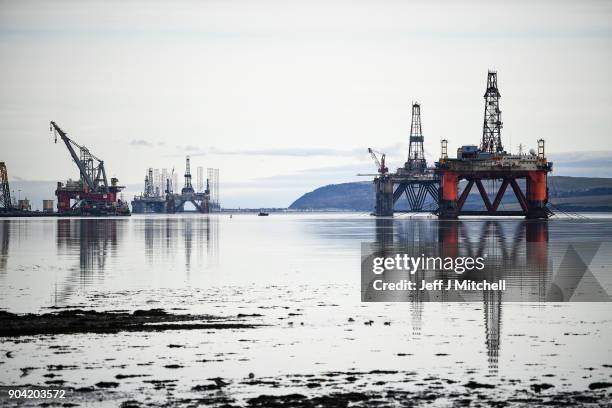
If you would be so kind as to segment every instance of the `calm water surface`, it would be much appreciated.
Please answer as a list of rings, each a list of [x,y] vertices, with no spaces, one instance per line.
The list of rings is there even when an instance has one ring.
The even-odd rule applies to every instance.
[[[4,351],[12,350],[15,357],[2,360],[2,384],[45,383],[48,365],[60,364],[74,366],[60,374],[66,385],[82,386],[113,378],[119,373],[178,379],[186,389],[206,378],[222,377],[235,382],[253,373],[259,378],[356,370],[412,370],[419,376],[444,376],[460,381],[475,379],[512,387],[512,379],[545,381],[560,389],[583,389],[589,382],[609,380],[612,373],[612,306],[608,303],[492,303],[487,301],[463,303],[360,303],[361,242],[436,241],[450,237],[463,244],[480,245],[525,256],[525,241],[542,242],[553,273],[563,254],[554,252],[558,242],[605,242],[612,238],[612,217],[594,214],[583,220],[555,219],[537,225],[516,219],[487,222],[475,219],[442,224],[433,218],[396,217],[392,220],[377,220],[365,214],[272,214],[268,217],[188,214],[173,216],[134,216],[122,219],[0,219],[0,308],[14,312],[47,312],[54,307],[75,307],[102,310],[128,310],[162,308],[178,313],[207,313],[215,315],[260,314],[254,321],[266,327],[239,331],[92,334],[39,337],[30,342],[2,346]],[[146,392],[139,377],[122,381],[119,390]],[[593,262],[604,265],[612,255],[612,247],[602,250]],[[611,283],[605,276],[598,277],[607,291]],[[387,388],[394,381],[393,374],[384,375]],[[35,368],[23,378],[23,367]],[[180,365],[180,369],[165,368],[171,364]],[[185,347],[167,348],[176,342]]]

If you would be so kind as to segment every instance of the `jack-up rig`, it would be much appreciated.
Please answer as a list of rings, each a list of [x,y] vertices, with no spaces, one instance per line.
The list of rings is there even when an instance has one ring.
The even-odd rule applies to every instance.
[[[547,219],[552,213],[548,206],[547,174],[552,171],[552,163],[546,159],[543,138],[537,141],[537,152],[532,150],[527,154],[512,154],[505,151],[501,139],[502,120],[499,104],[500,94],[497,84],[497,73],[489,70],[487,80],[482,140],[479,147],[474,145],[464,145],[458,149],[456,158],[449,158],[447,152],[447,140],[441,140],[441,156],[434,168],[427,168],[423,152],[423,141],[420,118],[420,105],[414,103],[408,160],[403,168],[399,168],[396,173],[390,174],[384,164],[381,166],[372,150],[368,150],[375,158],[379,170],[374,180],[376,199],[375,216],[392,216],[394,212],[394,205],[404,192],[407,196],[411,211],[423,211],[423,203],[428,192],[438,205],[432,212],[442,219],[453,219],[463,215],[496,216],[523,216],[529,219]],[[475,184],[486,209],[479,211],[463,210],[464,205]],[[512,188],[521,210],[500,210],[499,208],[508,186]],[[492,201],[483,183],[484,180],[501,181]],[[464,181],[465,187],[459,195],[459,181]],[[520,187],[524,185],[525,191]]]
[[[118,178],[111,178],[109,186],[103,161],[92,154],[86,146],[81,146],[71,139],[67,135],[55,122],[50,121],[50,129],[54,134],[56,144],[58,135],[64,143],[80,172],[80,177],[78,181],[69,180],[64,184],[58,181],[55,193],[58,201],[57,208],[59,215],[92,215],[96,216],[123,215],[130,215],[128,204],[117,198],[118,193],[125,187],[118,185]],[[79,151],[78,155],[75,148]]]
[[[197,190],[193,187],[189,156],[186,156],[186,168],[184,176],[184,185],[179,194],[175,193],[176,183],[173,170],[169,176],[165,168],[160,174],[157,169],[149,168],[145,177],[144,193],[135,197],[131,203],[133,213],[170,213],[185,212],[185,203],[191,203],[194,207],[196,212],[207,213],[219,210],[218,189],[218,169],[208,169],[208,175],[205,188],[203,184],[203,169],[198,167],[198,181]]]

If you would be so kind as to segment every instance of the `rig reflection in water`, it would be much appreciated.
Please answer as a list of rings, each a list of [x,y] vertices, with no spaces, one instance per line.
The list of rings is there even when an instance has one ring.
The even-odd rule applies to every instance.
[[[607,275],[599,269],[596,277],[588,266],[598,253],[605,258],[608,252],[601,242],[549,242],[548,221],[514,220],[430,221],[432,220],[377,218],[376,223],[376,242],[362,244],[362,301],[409,302],[413,329],[419,335],[422,326],[423,304],[427,302],[478,302],[482,304],[486,343],[490,371],[497,371],[500,344],[502,308],[503,302],[525,302],[610,301],[609,293],[599,281]],[[435,255],[439,259],[455,259],[459,258],[486,259],[486,267],[482,270],[469,270],[459,274],[452,270],[419,268],[411,271],[399,270],[394,264],[379,275],[373,274],[374,260],[393,259],[406,254],[425,259],[425,255]],[[442,290],[438,287],[433,290],[404,290],[378,290],[374,282],[405,282],[409,280],[416,283],[415,288],[420,288],[423,282],[445,282]],[[447,290],[446,282],[504,282],[505,290]]]
[[[136,218],[128,221],[136,225],[129,225],[124,220],[116,219],[74,218],[57,220],[56,239],[58,254],[66,258],[78,258],[78,265],[70,269],[71,273],[65,278],[64,284],[56,285],[54,296],[54,306],[62,306],[80,288],[102,283],[106,272],[118,273],[120,260],[125,258],[125,252],[132,250],[125,244],[135,238],[130,235],[144,233],[144,262],[137,267],[151,267],[161,259],[172,261],[182,252],[184,256],[183,268],[189,281],[194,248],[199,261],[206,259],[208,265],[218,265],[218,218],[214,216],[192,216],[194,217]],[[3,228],[3,249],[5,241],[8,253],[9,228]],[[5,257],[0,253],[0,268]],[[108,266],[108,260],[114,260],[113,267]],[[134,241],[141,242],[139,237]],[[203,255],[206,247],[206,256]]]
[[[484,222],[413,220],[409,222],[396,222],[390,218],[377,218],[376,223],[376,240],[374,244],[378,256],[393,256],[399,251],[420,254],[427,249],[430,253],[432,244],[439,256],[455,258],[461,256],[477,257],[487,255],[488,260],[495,259],[494,276],[489,275],[488,279],[493,280],[508,273],[510,265],[512,270],[526,272],[531,278],[520,280],[521,284],[535,280],[537,288],[544,287],[550,274],[550,263],[548,253],[548,223],[540,221],[501,222],[496,220],[489,220]],[[482,290],[481,297],[489,370],[493,373],[497,372],[500,345],[502,313],[502,291]],[[418,290],[414,291],[395,293],[393,301],[407,301],[410,305],[413,334],[420,335],[422,326],[423,306],[425,302],[433,301],[431,292]],[[452,272],[439,271],[437,278],[444,279],[478,279],[469,272],[458,276]],[[435,300],[444,302],[465,300],[453,298],[457,294],[452,291],[436,291]],[[418,269],[411,279],[418,283],[426,279],[425,272]],[[365,296],[371,300],[384,295],[369,290]],[[504,224],[514,230],[510,234]],[[382,301],[389,300],[387,294]]]

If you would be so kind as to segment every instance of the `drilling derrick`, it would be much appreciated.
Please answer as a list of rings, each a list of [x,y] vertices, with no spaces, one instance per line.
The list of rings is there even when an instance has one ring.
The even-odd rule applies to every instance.
[[[489,70],[488,74],[486,91],[484,95],[485,103],[483,130],[483,134],[480,149],[482,152],[495,153],[500,153],[504,151],[501,139],[501,130],[502,126],[501,115],[501,111],[499,107],[499,100],[501,96],[498,89],[497,82],[497,73]]]
[[[423,144],[424,140],[421,125],[420,104],[414,103],[412,106],[412,122],[411,126],[409,150],[408,159],[405,166],[407,170],[420,173],[424,172],[426,168],[426,162],[424,154],[424,148]]]
[[[154,195],[153,173],[153,168],[149,168],[147,174],[147,176],[145,176],[145,184],[144,193],[145,197],[153,197]]]
[[[186,170],[184,176],[184,186],[182,190],[183,195],[184,194],[189,193],[193,193],[194,191],[193,187],[192,186],[190,168],[190,159],[188,155],[186,158]]]

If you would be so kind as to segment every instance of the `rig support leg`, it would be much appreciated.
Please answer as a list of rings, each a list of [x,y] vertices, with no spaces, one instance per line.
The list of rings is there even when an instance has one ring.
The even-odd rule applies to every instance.
[[[165,206],[165,212],[169,214],[172,214],[176,213],[176,202],[174,198],[173,197],[169,197],[166,199]]]
[[[441,176],[440,185],[439,212],[438,216],[442,219],[454,219],[458,218],[460,209],[458,205],[458,198],[457,194],[458,188],[458,175],[453,172],[444,172]]]
[[[548,201],[547,180],[547,175],[545,171],[530,171],[526,179],[527,199],[528,210],[525,218],[532,219],[544,219],[548,218],[547,201]]]
[[[391,178],[387,176],[377,177],[374,181],[375,187],[376,203],[374,216],[393,216],[394,199],[393,182]]]

